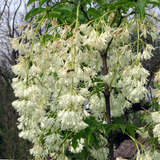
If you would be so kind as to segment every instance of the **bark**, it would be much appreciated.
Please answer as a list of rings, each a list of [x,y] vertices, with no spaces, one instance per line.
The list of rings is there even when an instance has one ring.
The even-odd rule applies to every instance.
[[[109,87],[107,83],[105,83],[105,89],[103,93],[104,95],[105,100],[106,112],[107,124],[111,124],[112,122],[111,123],[111,118],[110,103],[110,94]],[[108,144],[109,150],[109,157],[108,155],[109,160],[114,160],[114,152],[113,143],[112,136],[112,132],[110,132],[108,136],[108,142],[109,146]],[[105,51],[102,51],[101,54],[102,62],[103,64],[102,69],[102,73],[103,75],[107,75],[108,74],[108,70],[106,58],[107,58],[107,54],[108,50],[106,53],[106,49]],[[110,45],[112,40],[111,38]],[[106,47],[108,48],[107,50],[110,48]],[[108,45],[109,47],[109,44]]]
[[[104,92],[103,92],[105,100],[106,114],[107,124],[112,124],[111,118],[111,114],[110,97],[110,92],[111,92],[109,87],[107,83],[104,84],[105,87]],[[113,37],[112,37],[109,42],[107,46],[106,50],[101,51],[100,56],[101,54],[102,62],[102,73],[103,75],[107,75],[108,73],[107,58],[108,52],[112,43],[113,39]],[[112,131],[111,131],[108,136],[108,143],[109,153],[109,157],[108,155],[109,160],[114,160],[114,147],[112,137]],[[119,9],[118,8],[118,13],[116,13],[114,18],[111,24],[111,27],[115,22],[116,16],[117,14],[121,14]],[[117,25],[117,27],[119,27],[122,21],[123,17],[121,16]]]

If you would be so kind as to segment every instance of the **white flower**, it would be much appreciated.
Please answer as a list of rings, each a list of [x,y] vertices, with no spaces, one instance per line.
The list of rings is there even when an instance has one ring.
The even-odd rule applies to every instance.
[[[152,120],[156,123],[160,123],[160,113],[158,112],[152,112],[151,114]]]
[[[27,65],[23,63],[20,63],[16,64],[16,65],[12,67],[13,72],[17,75],[25,76],[27,72]]]
[[[105,114],[105,101],[103,96],[102,94],[100,99],[97,95],[98,94],[94,94],[94,95],[90,97],[89,101],[89,105],[90,109],[92,114],[93,112],[93,115],[97,118],[103,117],[103,114]]]
[[[78,131],[87,127],[87,124],[83,122],[83,115],[82,117],[81,113],[79,113],[72,111],[63,111],[65,110],[61,111],[58,114],[57,119],[61,124],[61,126],[62,130],[66,130],[71,129],[77,131]]]
[[[39,154],[43,153],[43,149],[38,143],[37,145],[33,145],[35,146],[31,149],[30,148],[30,153],[34,155],[41,155]]]
[[[106,147],[102,147],[104,148],[96,149],[92,148],[90,151],[92,156],[97,160],[106,160],[108,157],[108,148]]]
[[[17,49],[19,46],[19,39],[17,38],[12,38],[14,39],[10,39],[11,44],[13,49]]]
[[[79,141],[78,139],[78,146],[74,149],[71,145],[70,150],[71,152],[75,153],[79,153],[83,150],[84,144],[84,139],[82,137]]]
[[[59,105],[65,108],[66,107],[70,105],[74,105],[76,108],[76,106],[81,107],[79,106],[83,105],[86,100],[83,96],[79,95],[75,95],[68,93],[64,95],[63,94],[60,98],[59,96]]]
[[[49,130],[54,124],[54,118],[49,118],[45,117],[41,119],[41,125],[40,123],[41,127],[41,128],[48,129]]]
[[[102,21],[102,29],[100,33],[96,25],[81,24],[75,31],[73,28],[73,36],[66,39],[67,33],[66,31],[71,31],[71,28],[59,28],[58,31],[60,32],[59,37],[55,37],[53,42],[48,42],[43,45],[39,42],[35,42],[31,48],[30,42],[26,44],[19,44],[19,38],[12,41],[13,47],[25,53],[25,56],[19,58],[19,63],[12,68],[17,77],[13,79],[12,87],[13,87],[15,94],[18,99],[12,104],[19,114],[18,122],[19,122],[18,128],[21,129],[20,136],[31,141],[33,143],[33,147],[31,153],[39,158],[45,157],[49,155],[55,156],[57,160],[68,159],[65,154],[65,151],[69,149],[74,153],[78,153],[82,151],[84,146],[84,139],[79,140],[77,148],[74,149],[69,147],[72,137],[67,137],[65,133],[69,131],[76,133],[84,129],[88,126],[84,121],[85,117],[91,115],[86,112],[85,108],[88,105],[92,115],[99,121],[104,122],[106,118],[106,106],[103,92],[92,94],[89,89],[94,87],[98,90],[98,85],[102,83],[92,82],[95,78],[99,79],[108,84],[110,89],[111,116],[120,116],[123,112],[123,108],[131,106],[130,102],[135,103],[139,102],[144,97],[146,90],[144,86],[147,82],[147,78],[149,74],[147,70],[145,70],[141,64],[135,65],[135,60],[137,60],[137,56],[131,50],[132,47],[130,43],[124,44],[129,37],[128,27],[127,26],[123,32],[123,28],[112,28]],[[114,38],[108,52],[107,59],[108,74],[102,76],[102,59],[100,52],[106,48],[108,43],[114,35]],[[107,159],[108,151],[107,147],[103,147],[97,150],[94,148],[91,149],[91,154],[94,159],[101,160]],[[24,34],[21,38],[26,37],[30,40],[36,39],[34,30],[27,28]],[[142,56],[146,59],[150,58],[153,47],[147,44]],[[160,137],[160,128],[158,123],[153,130],[155,136]],[[154,120],[157,114],[153,113],[152,117],[154,121],[159,123],[158,119]],[[102,141],[102,145],[106,146],[107,142],[105,138]],[[160,97],[160,93],[155,91],[156,97]],[[157,73],[156,80],[159,81],[160,77]],[[29,65],[31,60],[33,65]],[[61,135],[64,131],[64,136]]]
[[[155,75],[154,81],[156,82],[160,82],[160,71],[158,71]]]
[[[153,133],[155,137],[158,137],[158,141],[160,141],[160,123],[156,125],[153,130]]]

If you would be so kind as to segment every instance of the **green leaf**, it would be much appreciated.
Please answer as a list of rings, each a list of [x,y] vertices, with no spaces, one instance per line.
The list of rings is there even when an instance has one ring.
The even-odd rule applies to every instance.
[[[28,19],[35,16],[36,15],[46,11],[46,9],[44,8],[35,8],[31,9],[27,14],[26,13],[25,20],[29,20]]]
[[[93,18],[98,18],[96,17],[100,16],[100,12],[99,12],[94,8],[89,8],[87,12],[90,17]]]
[[[159,89],[160,89],[160,84],[158,82],[154,82],[154,86]]]
[[[109,137],[108,136],[109,134],[113,129],[114,128],[113,125],[105,124],[104,123],[103,127],[105,131],[104,135],[105,133],[105,136]],[[117,130],[117,127],[116,128]]]
[[[36,0],[29,0],[27,4],[28,7],[30,5],[34,2],[38,0]]]
[[[57,8],[57,9],[63,13],[67,12],[70,13],[72,12],[72,7],[69,5],[62,5],[61,7]]]
[[[59,18],[61,15],[61,13],[57,11],[52,11],[48,13],[47,16],[48,19]]]
[[[91,3],[93,1],[91,0],[81,0],[81,5],[84,7],[86,7],[86,5]]]
[[[120,128],[123,134],[125,133],[126,129],[126,125],[120,125]]]
[[[143,20],[145,16],[145,12],[146,0],[138,0],[137,3],[137,8],[138,8],[141,20]]]
[[[40,6],[41,6],[46,2],[49,0],[40,0]]]
[[[98,123],[95,118],[96,117],[91,116],[87,117],[84,121],[86,123],[90,126],[95,126],[99,125],[99,121]]]
[[[61,4],[62,3],[49,7],[47,7],[47,13],[48,11],[47,18],[51,19],[56,18],[57,18],[58,22],[61,23],[67,22],[71,23],[69,22],[73,21],[74,17],[73,7],[71,5],[65,4]]]
[[[131,8],[135,7],[136,6],[136,2],[135,1],[123,0],[118,0],[118,1],[110,3],[111,4],[105,4],[107,9],[111,10],[109,11],[114,11],[114,10],[119,8],[123,10],[123,11],[127,11]]]
[[[58,79],[58,75],[55,71],[54,73],[54,79],[57,80]]]
[[[78,145],[78,141],[79,137],[74,136],[74,138],[72,140],[72,146],[75,150]]]
[[[42,38],[42,43],[46,43],[47,41],[51,41],[53,38],[53,36],[48,34],[45,34]]]
[[[44,74],[45,73],[41,73],[40,76],[42,78]]]
[[[106,0],[94,0],[102,7],[105,3],[106,5]]]
[[[127,133],[134,138],[135,138],[135,134],[137,127],[131,124],[127,124],[126,127],[126,133]]]

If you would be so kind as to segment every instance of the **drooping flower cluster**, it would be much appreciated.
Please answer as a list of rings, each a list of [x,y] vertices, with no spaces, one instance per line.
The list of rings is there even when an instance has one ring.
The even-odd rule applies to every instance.
[[[155,111],[151,113],[151,115],[152,119],[155,124],[154,123],[153,133],[155,137],[158,137],[159,144],[160,142],[160,111],[158,110],[159,111]],[[159,105],[160,103],[160,90],[159,86],[160,80],[160,72],[158,71],[155,76],[154,79],[154,80],[157,85],[157,86],[153,91],[153,95],[154,93],[155,99],[156,97]]]
[[[13,105],[20,115],[18,128],[21,129],[20,136],[31,141],[34,145],[30,152],[37,157],[44,157],[50,155],[54,159],[68,159],[65,155],[64,151],[68,149],[72,152],[81,152],[83,149],[83,140],[80,140],[77,148],[69,148],[72,143],[72,138],[69,134],[64,138],[64,131],[71,131],[75,134],[88,126],[84,121],[86,117],[91,115],[101,122],[105,121],[105,102],[102,91],[104,90],[103,84],[107,83],[111,93],[111,110],[112,116],[118,116],[123,114],[123,108],[131,106],[131,102],[134,103],[138,102],[144,98],[147,89],[143,86],[147,83],[146,79],[149,74],[143,67],[139,61],[143,58],[149,58],[151,55],[151,50],[147,45],[144,57],[143,52],[139,58],[134,52],[129,43],[127,43],[123,40],[130,37],[127,29],[119,28],[115,29],[108,26],[102,22],[101,33],[96,26],[89,26],[86,24],[81,25],[77,28],[71,31],[70,26],[60,30],[58,38],[52,42],[52,40],[42,45],[39,41],[34,41],[32,45],[30,40],[34,37],[27,37],[28,42],[20,41],[17,39],[13,39],[13,48],[22,50],[24,55],[19,58],[19,63],[12,68],[17,77],[13,79],[13,87],[18,100],[14,101]],[[102,63],[101,52],[106,50],[108,44],[113,37],[113,42],[109,50],[107,57],[108,71],[108,75],[102,75]],[[91,155],[96,155],[97,159],[105,159],[106,154],[100,155],[96,152]],[[88,104],[91,114],[88,113],[85,108],[85,104]],[[27,31],[23,34],[27,36]],[[67,34],[72,31],[72,35]]]

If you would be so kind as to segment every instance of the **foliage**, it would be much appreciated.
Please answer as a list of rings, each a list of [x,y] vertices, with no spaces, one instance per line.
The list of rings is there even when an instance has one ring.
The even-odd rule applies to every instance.
[[[25,18],[27,20],[34,17],[38,17],[37,20],[37,25],[41,19],[44,18],[47,20],[47,24],[50,28],[51,27],[52,21],[55,17],[56,18],[59,24],[63,25],[70,24],[75,24],[76,22],[76,13],[78,5],[79,5],[79,11],[78,20],[80,24],[87,23],[91,21],[95,21],[101,19],[102,16],[104,20],[108,24],[109,20],[112,25],[119,23],[120,19],[123,17],[132,17],[136,16],[138,17],[143,21],[148,15],[153,16],[145,10],[152,9],[155,7],[159,7],[160,5],[160,1],[158,0],[115,0],[117,1],[111,0],[107,0],[109,1],[103,0],[65,0],[55,1],[51,2],[50,0],[29,0],[28,2],[28,6],[35,2],[39,2],[39,6],[36,8],[31,9],[27,14]]]

